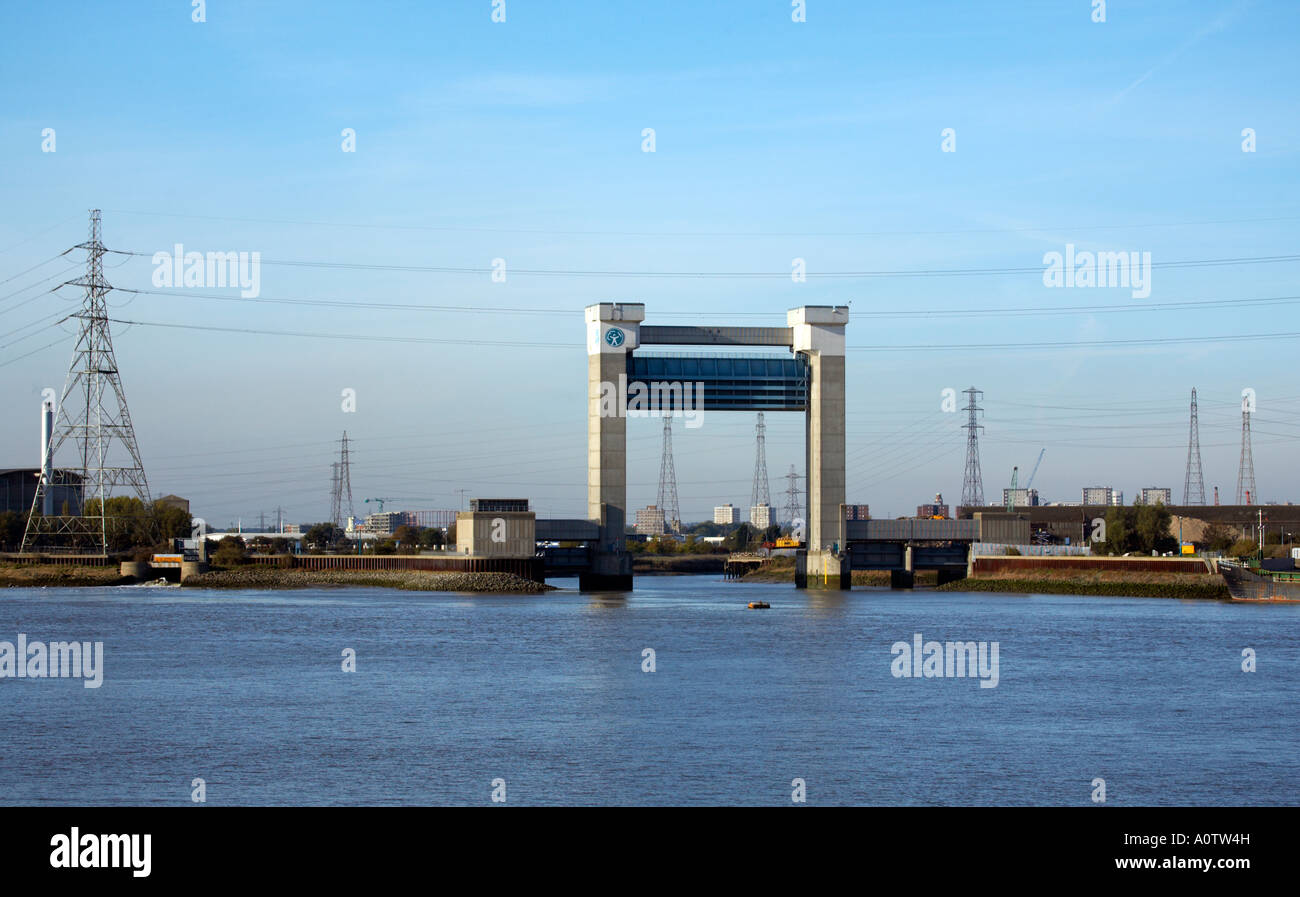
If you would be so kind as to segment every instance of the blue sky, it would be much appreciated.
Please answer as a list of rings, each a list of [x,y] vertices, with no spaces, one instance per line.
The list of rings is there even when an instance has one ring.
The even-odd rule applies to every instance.
[[[113,314],[128,321],[379,338],[367,341],[119,325],[114,339],[152,490],[185,494],[213,525],[283,506],[292,521],[326,517],[333,444],[345,428],[354,439],[353,497],[399,497],[398,507],[457,507],[461,495],[528,495],[545,515],[585,513],[585,364],[581,307],[594,301],[645,301],[651,322],[780,324],[792,305],[849,303],[849,498],[882,515],[908,513],[935,493],[959,500],[965,446],[961,415],[941,412],[942,389],[984,389],[983,477],[989,500],[1047,449],[1036,483],[1046,500],[1078,500],[1081,485],[1168,486],[1182,499],[1190,388],[1198,387],[1206,488],[1235,491],[1242,388],[1256,389],[1255,468],[1263,500],[1296,500],[1300,397],[1294,339],[1123,344],[1119,341],[1300,332],[1296,262],[1155,269],[1148,298],[1120,289],[1047,289],[1040,278],[1044,252],[1077,248],[1147,252],[1159,263],[1294,254],[1300,217],[1295,54],[1300,8],[1290,3],[1111,2],[1100,24],[1087,0],[1020,4],[808,2],[806,23],[792,23],[787,2],[625,4],[507,0],[507,22],[492,23],[490,0],[395,4],[209,2],[199,24],[185,2],[6,5],[0,13],[0,198],[0,371],[0,466],[35,465],[40,389],[63,386],[73,335],[42,320],[76,307],[77,289],[41,295],[78,256],[46,261],[84,238],[87,207],[103,208],[106,245],[147,254],[172,248],[261,251],[263,259],[476,269],[453,273],[262,265],[261,298],[459,306],[467,311],[414,311],[113,293]],[[701,520],[716,503],[749,504],[753,462],[753,415],[719,415],[674,436],[683,517]],[[1029,268],[1028,274],[841,278],[615,277],[509,274],[518,271],[788,272],[797,257],[814,273]],[[630,506],[655,500],[661,430],[655,421],[630,422]],[[802,418],[768,415],[768,460],[774,497],[791,463],[802,469]],[[150,289],[150,258],[112,255],[105,274],[118,287]],[[1169,302],[1276,298],[1276,302],[1169,309]],[[507,260],[507,282],[494,284],[485,272],[495,257]],[[356,389],[357,412],[341,412],[342,389]],[[341,152],[342,129],[356,129],[356,153]],[[642,152],[642,129],[655,128],[656,152]],[[44,128],[56,130],[56,152],[41,152]],[[1255,129],[1256,152],[1242,152],[1242,129]],[[385,341],[393,336],[449,340],[429,345]],[[941,151],[943,129],[956,131],[956,152]]]

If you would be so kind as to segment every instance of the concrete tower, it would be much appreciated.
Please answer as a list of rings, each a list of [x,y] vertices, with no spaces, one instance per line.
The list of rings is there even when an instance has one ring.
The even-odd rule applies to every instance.
[[[792,331],[793,350],[806,356],[809,366],[809,401],[806,419],[806,435],[808,502],[808,547],[810,555],[816,551],[829,551],[843,544],[840,507],[846,500],[845,466],[846,462],[845,405],[845,328],[848,322],[848,309],[844,307],[808,306],[790,310],[786,318]]]
[[[589,572],[580,576],[580,589],[632,589],[631,557],[626,553],[624,539],[627,513],[626,444],[626,385],[628,352],[639,346],[639,326],[646,316],[642,303],[601,303],[586,308],[588,373],[588,518],[600,524],[599,544]]]

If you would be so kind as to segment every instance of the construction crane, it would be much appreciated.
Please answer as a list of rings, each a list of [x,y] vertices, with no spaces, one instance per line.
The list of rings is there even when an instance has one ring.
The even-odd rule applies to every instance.
[[[405,501],[412,502],[433,502],[439,500],[432,497],[411,497],[384,497],[368,498],[364,499],[364,503],[369,503],[373,502],[378,504],[380,513],[384,513],[384,503],[389,502]]]
[[[1017,490],[1018,470],[1018,466],[1014,466],[1013,470],[1010,489],[1007,495],[1006,510],[1013,513],[1015,505],[1015,493]]]
[[[1026,483],[1025,490],[1029,490],[1035,477],[1045,453],[1045,447],[1040,452],[1040,453],[1029,478]]]

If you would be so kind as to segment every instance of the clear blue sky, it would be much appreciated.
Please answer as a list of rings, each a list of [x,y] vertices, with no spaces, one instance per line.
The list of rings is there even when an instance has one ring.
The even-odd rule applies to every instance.
[[[1160,262],[1296,254],[1300,224],[1296,55],[1300,9],[1295,3],[1112,2],[1098,24],[1088,2],[890,4],[809,0],[806,23],[792,23],[789,2],[507,2],[507,22],[494,25],[489,1],[392,4],[208,2],[204,24],[175,2],[6,4],[0,12],[0,281],[84,239],[87,207],[103,208],[105,244],[125,250],[255,250],[272,259],[485,269],[499,256],[511,271],[787,272],[797,256],[814,272],[1030,268],[1021,274],[855,278],[652,278],[466,274],[263,265],[260,297],[463,306],[471,311],[417,311],[222,301],[189,296],[113,294],[114,315],[135,321],[260,330],[481,341],[419,344],[136,327],[114,331],[122,373],[153,492],[180,492],[215,526],[283,506],[292,521],[326,517],[333,444],[345,428],[354,439],[353,497],[401,497],[400,507],[452,507],[469,494],[530,496],[544,515],[585,513],[585,363],[581,307],[597,300],[645,301],[651,321],[779,324],[792,305],[849,302],[849,497],[879,515],[908,513],[938,491],[957,504],[965,452],[961,416],[940,411],[942,389],[984,389],[983,481],[990,500],[1047,447],[1035,485],[1048,500],[1078,500],[1081,485],[1170,486],[1182,500],[1189,390],[1199,387],[1205,483],[1231,501],[1236,479],[1241,388],[1257,390],[1255,466],[1263,500],[1296,500],[1300,402],[1295,339],[1130,345],[1116,342],[1300,331],[1297,300],[1167,309],[1162,303],[1300,296],[1298,262],[1155,269],[1149,298],[1121,289],[1046,289],[1041,279],[1043,253],[1065,248],[1148,252]],[[36,465],[40,389],[63,386],[73,336],[42,321],[76,307],[77,289],[40,296],[79,252],[0,285],[0,466]],[[702,520],[720,502],[750,502],[753,415],[719,415],[674,436],[683,517]],[[659,422],[631,422],[629,505],[654,501],[659,464]],[[768,460],[775,502],[790,464],[802,465],[802,418],[769,414]],[[150,259],[116,255],[105,272],[116,286],[150,289]],[[342,389],[356,389],[357,413],[340,411]],[[342,129],[356,129],[356,153],[341,152]],[[642,153],[642,129],[656,129],[656,153]],[[1242,129],[1256,130],[1257,152],[1242,153]],[[956,130],[956,153],[940,150],[943,129]],[[41,152],[44,128],[56,130],[56,152]],[[1036,311],[990,317],[998,307]]]

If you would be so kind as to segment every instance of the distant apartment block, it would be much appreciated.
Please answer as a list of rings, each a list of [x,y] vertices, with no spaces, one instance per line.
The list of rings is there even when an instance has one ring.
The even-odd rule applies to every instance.
[[[1086,506],[1119,505],[1124,504],[1123,492],[1108,486],[1095,486],[1093,487],[1084,487],[1082,491],[1082,504]]]
[[[1014,490],[1003,488],[1003,506],[1013,502],[1012,507],[1035,507],[1040,505],[1038,491],[1033,489],[1018,488]]]
[[[949,506],[945,503],[943,503],[941,494],[936,494],[933,503],[921,505],[917,506],[916,517],[921,518],[937,518],[949,519]]]
[[[869,505],[865,504],[850,504],[845,506],[845,515],[847,520],[867,520],[871,519]]]
[[[723,525],[738,523],[738,509],[729,503],[714,508],[713,523]]]
[[[662,536],[665,532],[665,514],[663,510],[654,505],[650,505],[645,508],[637,510],[635,530],[639,534],[649,536]]]
[[[770,526],[772,522],[771,507],[766,504],[760,504],[750,507],[750,522],[753,526],[761,529],[765,529]]]
[[[1140,490],[1138,502],[1145,505],[1161,503],[1167,506],[1172,505],[1172,492],[1171,488],[1154,487],[1145,487]]]
[[[408,516],[405,512],[395,511],[393,512],[380,512],[367,515],[363,530],[359,527],[353,527],[359,531],[381,534],[393,534],[400,526],[409,525]]]

